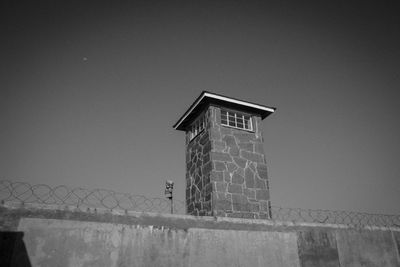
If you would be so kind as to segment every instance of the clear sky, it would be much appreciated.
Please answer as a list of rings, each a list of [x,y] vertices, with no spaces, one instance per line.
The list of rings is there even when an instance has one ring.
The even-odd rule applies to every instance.
[[[124,5],[117,1],[2,1],[0,8],[1,41],[0,86],[0,177],[8,180],[92,188],[102,188],[149,196],[163,196],[165,178],[175,180],[176,197],[184,200],[185,176],[184,132],[174,131],[172,126],[201,92],[205,90],[277,108],[275,113],[263,121],[266,154],[268,159],[272,204],[287,207],[349,210],[366,212],[400,214],[400,15],[400,10],[394,2],[384,1],[237,1],[126,1]]]

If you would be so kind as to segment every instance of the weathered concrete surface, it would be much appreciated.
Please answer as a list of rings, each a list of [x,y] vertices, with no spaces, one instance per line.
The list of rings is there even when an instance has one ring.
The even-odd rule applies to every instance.
[[[0,266],[100,266],[270,266],[279,267],[296,266],[303,267],[326,266],[330,267],[335,266],[359,266],[400,267],[400,228],[366,228],[362,230],[355,230],[344,225],[309,223],[302,223],[220,217],[211,217],[116,211],[83,211],[67,209],[62,210],[42,206],[38,207],[25,205],[20,207],[2,205],[0,209],[0,251],[6,255],[0,255]]]
[[[302,267],[318,267],[322,266],[327,267],[340,267],[339,260],[338,252],[337,250],[335,233],[332,231],[316,229],[313,229],[305,231],[298,231],[298,252],[301,264]]]
[[[295,233],[269,232],[247,231],[237,231],[229,230],[225,231],[202,229],[190,229],[190,266],[196,267],[209,266],[256,266],[275,267],[279,266],[292,267],[298,267],[300,266],[297,254],[297,239]]]
[[[84,222],[47,219],[40,219],[22,218],[18,229],[25,233],[24,241],[28,249],[28,254],[33,266],[165,266],[271,266],[300,267],[297,255],[297,241],[295,233],[222,230],[194,229],[189,230],[131,226],[117,224]]]
[[[400,233],[399,231],[395,231],[393,232],[392,233],[393,237],[396,250],[397,250],[398,261],[400,264]]]
[[[117,267],[118,266],[180,266],[184,267],[188,265],[190,253],[188,244],[190,240],[186,231],[177,229],[159,228],[147,227],[127,228],[123,226],[121,227],[126,230],[122,235],[123,242],[121,244]]]
[[[340,267],[399,267],[400,263],[391,231],[372,231],[362,230],[358,231],[349,229],[347,230],[336,230],[336,236],[337,244],[339,255],[340,263]]]
[[[73,267],[86,266],[187,266],[188,248],[186,244],[187,235],[186,231],[147,227],[139,227],[118,224],[85,222],[45,219],[35,219],[25,218],[20,221],[19,230],[25,232],[24,240],[28,250],[29,257],[33,266],[69,266]]]

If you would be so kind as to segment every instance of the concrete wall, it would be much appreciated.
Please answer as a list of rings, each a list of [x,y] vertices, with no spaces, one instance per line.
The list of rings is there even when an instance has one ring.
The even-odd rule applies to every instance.
[[[252,220],[231,218],[200,217],[177,215],[166,215],[145,213],[87,212],[29,207],[0,207],[0,257],[1,266],[161,266],[269,266],[273,267],[350,266],[400,266],[400,229],[351,229],[344,226],[316,224],[297,224],[289,222],[277,222],[265,220]]]

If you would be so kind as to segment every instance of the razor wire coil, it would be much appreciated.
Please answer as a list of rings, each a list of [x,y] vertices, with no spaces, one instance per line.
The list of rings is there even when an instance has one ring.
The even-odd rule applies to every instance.
[[[6,180],[0,180],[0,199],[1,203],[6,203],[56,205],[60,207],[66,206],[73,207],[83,211],[89,209],[97,209],[101,208],[109,210],[118,210],[144,212],[169,213],[171,204],[170,200],[156,197],[150,198],[145,196],[126,193],[121,193],[105,189],[88,189],[79,187],[73,188],[63,185],[52,187],[45,184],[38,184],[32,185],[25,182],[14,182]],[[270,213],[274,221],[290,221],[298,223],[310,223],[333,224],[346,225],[352,227],[363,227],[367,226],[380,227],[400,227],[400,215],[373,214],[349,211],[319,210],[296,208],[287,208],[276,206],[271,206]],[[174,207],[174,213],[179,214],[185,214],[185,201],[174,199],[173,203]]]

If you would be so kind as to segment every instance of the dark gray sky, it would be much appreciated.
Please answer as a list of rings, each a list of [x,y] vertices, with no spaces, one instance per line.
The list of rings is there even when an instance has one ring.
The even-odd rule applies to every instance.
[[[278,108],[277,112],[263,121],[266,154],[270,170],[272,205],[292,207],[351,210],[379,213],[400,213],[400,119],[400,28],[399,9],[394,2],[342,1],[275,1],[127,1],[123,4],[109,1],[2,1],[0,9],[1,41],[0,88],[0,178],[35,183],[102,188],[151,196],[162,196],[166,177],[175,181],[177,198],[184,198],[185,176],[184,135],[171,127],[203,89],[209,91]]]

